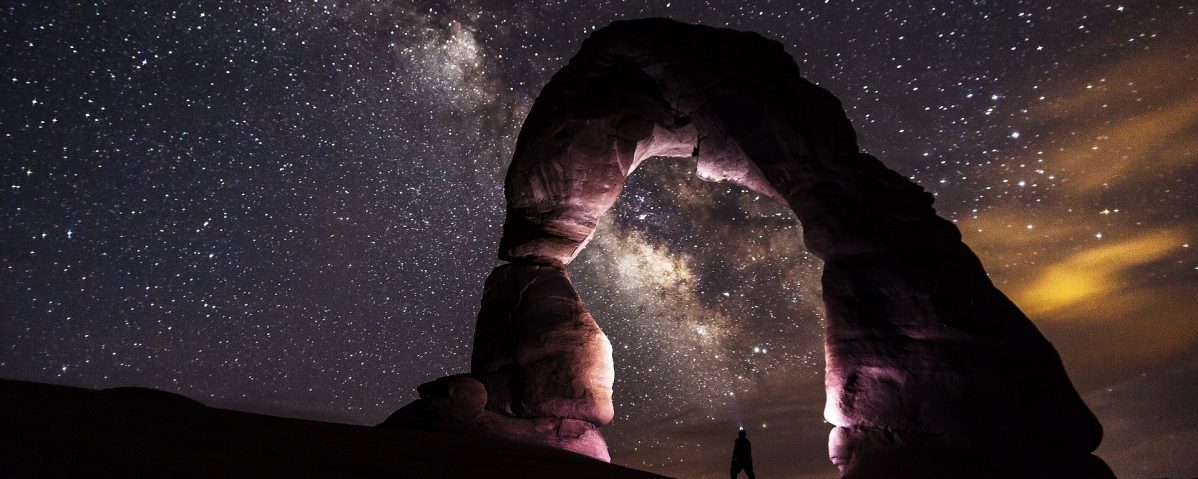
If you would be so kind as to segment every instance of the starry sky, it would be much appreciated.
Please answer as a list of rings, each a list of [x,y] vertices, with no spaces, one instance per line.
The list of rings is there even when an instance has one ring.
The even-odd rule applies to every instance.
[[[956,222],[993,277],[1058,348],[1075,384],[1107,429],[1099,453],[1121,477],[1193,477],[1198,464],[1198,239],[1198,16],[1193,2],[941,2],[759,1],[428,2],[295,0],[162,2],[12,0],[0,10],[0,377],[100,388],[131,385],[175,391],[211,405],[304,418],[373,425],[415,397],[417,383],[468,370],[473,324],[486,275],[494,265],[504,206],[502,180],[522,121],[542,86],[592,31],[618,19],[656,16],[757,32],[784,44],[808,78],[840,96],[866,150],[935,194],[939,213]],[[819,261],[804,251],[793,213],[750,192],[697,180],[688,161],[653,159],[637,170],[591,244],[570,267],[576,285],[614,345],[617,420],[604,430],[616,463],[681,477],[723,477],[737,425],[748,429],[762,477],[835,478],[826,454]]]

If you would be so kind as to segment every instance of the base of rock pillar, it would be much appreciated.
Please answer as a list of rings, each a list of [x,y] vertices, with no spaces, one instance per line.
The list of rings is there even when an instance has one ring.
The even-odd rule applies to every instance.
[[[1012,450],[987,449],[973,446],[977,438],[951,438],[939,435],[902,431],[837,427],[832,430],[829,439],[829,457],[845,479],[948,479],[952,478],[999,479],[1019,478],[1026,479],[1072,478],[1081,479],[1115,479],[1115,475],[1103,461],[1094,455],[1079,451],[1057,450],[1047,447]]]
[[[487,399],[487,392],[482,383],[468,373],[441,378],[421,385],[417,388],[421,398],[402,407],[377,426],[385,428],[426,430],[480,435],[567,450],[610,463],[608,448],[596,425],[577,419],[557,417],[539,417],[525,418],[506,415],[484,409]]]
[[[595,425],[580,420],[567,418],[517,418],[486,411],[478,424],[478,431],[484,435],[567,450],[610,463],[610,457],[606,443]]]

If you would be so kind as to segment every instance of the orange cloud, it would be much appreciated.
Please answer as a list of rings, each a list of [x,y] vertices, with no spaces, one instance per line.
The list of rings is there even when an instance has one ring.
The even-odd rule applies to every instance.
[[[1191,85],[1198,63],[1190,60],[1192,45],[1187,41],[1164,43],[1153,49],[1130,55],[1081,77],[1089,79],[1081,84],[1074,79],[1063,79],[1044,89],[1049,102],[1039,105],[1035,101],[1028,108],[1041,122],[1048,133],[1048,143],[1042,145],[1049,169],[1066,180],[1062,183],[1071,193],[1092,194],[1114,187],[1134,187],[1140,183],[1159,179],[1160,175],[1193,163],[1198,156],[1198,94]]]
[[[1122,287],[1128,282],[1128,270],[1160,259],[1179,249],[1183,241],[1181,235],[1174,231],[1160,230],[1124,241],[1090,248],[1065,257],[1042,268],[1038,275],[1028,284],[1014,287],[1014,298],[1024,311],[1032,315],[1055,317],[1071,316],[1069,309],[1089,311],[1098,308],[1106,310],[1108,314],[1129,309],[1135,304],[1150,299],[1143,297],[1145,292],[1136,290],[1122,291]]]
[[[1145,176],[1149,179],[1157,179],[1158,175],[1192,163],[1198,154],[1198,95],[1191,94],[1153,111],[1134,116],[1110,125],[1103,124],[1093,127],[1078,135],[1079,139],[1057,150],[1049,159],[1051,166],[1068,174],[1069,181],[1065,183],[1070,190],[1076,192],[1095,192],[1120,182],[1136,182],[1138,176]]]

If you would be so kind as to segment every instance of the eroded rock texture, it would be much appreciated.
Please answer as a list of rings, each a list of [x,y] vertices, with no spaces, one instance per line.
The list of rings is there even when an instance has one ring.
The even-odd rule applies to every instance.
[[[581,250],[637,165],[650,156],[697,157],[701,178],[738,184],[790,206],[802,222],[806,247],[824,261],[824,299],[827,310],[826,419],[835,426],[829,441],[830,457],[846,477],[1111,477],[1103,462],[1088,454],[1101,442],[1101,427],[1073,388],[1054,349],[1012,302],[992,285],[975,255],[962,243],[956,226],[934,214],[931,195],[860,150],[840,102],[829,92],[803,79],[796,64],[779,44],[754,34],[654,19],[620,22],[593,33],[578,53],[546,86],[526,119],[505,184],[509,210],[498,255],[511,263],[497,268],[488,279],[476,334],[472,376],[486,386],[486,411],[507,421],[575,421],[586,425],[580,439],[612,419],[610,346],[570,284],[565,268]],[[560,426],[536,441],[549,444],[560,440]],[[526,441],[536,428],[525,427],[512,435]],[[586,447],[599,447],[602,440],[594,433]]]
[[[597,325],[561,267],[529,262],[515,262],[495,268],[487,279],[475,333],[471,373],[437,379],[418,388],[421,399],[396,412],[380,426],[431,429],[475,433],[565,449],[606,461],[611,460],[606,445],[597,428],[613,420],[612,387],[614,376],[610,343]]]
[[[409,404],[392,414],[378,427],[389,428],[440,431],[489,436],[563,449],[605,461],[610,461],[606,444],[598,431],[598,426],[585,420],[556,416],[520,417],[486,408],[489,398],[486,387],[469,373],[437,379],[419,386],[420,399]]]
[[[610,344],[573,287],[563,268],[520,262],[501,266],[493,270],[487,281],[476,328],[471,371],[484,383],[490,395],[487,409],[518,417],[556,417],[582,420],[601,427],[613,419],[612,388],[614,377]]]

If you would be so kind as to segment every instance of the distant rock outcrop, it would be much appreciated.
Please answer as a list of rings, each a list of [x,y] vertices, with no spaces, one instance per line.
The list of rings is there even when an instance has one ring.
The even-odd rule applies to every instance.
[[[496,268],[487,281],[477,327],[472,373],[487,389],[486,412],[521,425],[509,437],[586,452],[596,458],[602,439],[591,431],[612,419],[610,346],[569,282],[565,267],[582,250],[638,163],[652,156],[697,157],[700,177],[740,185],[791,207],[802,223],[806,247],[824,261],[823,296],[826,307],[826,419],[835,426],[829,441],[831,459],[846,477],[1112,477],[1105,464],[1090,454],[1101,441],[1101,426],[1072,387],[1056,351],[1017,307],[992,285],[977,257],[963,244],[957,227],[935,214],[932,195],[858,149],[855,135],[836,96],[802,78],[799,69],[781,45],[754,34],[656,19],[618,22],[595,32],[544,88],[525,121],[505,183],[508,204],[499,257],[512,263]],[[566,420],[585,423],[587,448],[559,439]],[[483,423],[482,429],[501,435],[509,430]],[[476,386],[471,386],[470,404],[478,404]],[[558,427],[539,428],[536,421],[549,421]],[[458,411],[452,404],[432,409]]]

